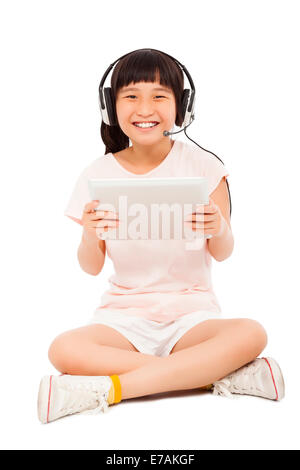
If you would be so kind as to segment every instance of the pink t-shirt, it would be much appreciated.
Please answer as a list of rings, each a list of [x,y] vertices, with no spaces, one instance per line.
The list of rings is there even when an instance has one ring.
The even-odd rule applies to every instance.
[[[169,322],[189,313],[203,310],[220,313],[221,309],[212,287],[211,274],[211,256],[207,248],[208,239],[198,238],[191,242],[198,245],[193,249],[186,250],[187,239],[155,240],[132,240],[106,239],[106,250],[113,263],[115,272],[109,279],[110,289],[104,292],[101,298],[101,303],[97,311],[116,312],[140,317],[159,322]],[[194,145],[175,139],[172,149],[163,161],[155,168],[143,175],[137,175],[125,169],[110,152],[99,157],[83,170],[78,179],[64,214],[80,220],[86,203],[91,201],[87,182],[89,178],[139,178],[187,176],[205,176],[208,181],[209,195],[215,190],[223,177],[229,175],[227,170],[220,160],[208,152]]]

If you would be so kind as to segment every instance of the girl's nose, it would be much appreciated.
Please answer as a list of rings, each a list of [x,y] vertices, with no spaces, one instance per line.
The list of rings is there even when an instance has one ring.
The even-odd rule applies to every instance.
[[[154,108],[153,103],[145,101],[143,101],[137,104],[137,110],[138,114],[139,114],[145,117],[145,116],[153,114],[153,110]]]

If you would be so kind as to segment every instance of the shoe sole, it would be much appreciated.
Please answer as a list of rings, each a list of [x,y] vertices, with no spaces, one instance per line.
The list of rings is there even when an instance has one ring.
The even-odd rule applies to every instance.
[[[268,365],[272,377],[273,385],[274,383],[275,395],[275,399],[276,401],[280,401],[285,395],[285,385],[283,375],[278,363],[272,358],[268,357],[267,358],[263,357],[262,359],[264,359]]]
[[[49,422],[50,401],[51,393],[52,380],[52,376],[44,376],[41,380],[39,388],[38,399],[38,416],[40,421],[44,424]]]

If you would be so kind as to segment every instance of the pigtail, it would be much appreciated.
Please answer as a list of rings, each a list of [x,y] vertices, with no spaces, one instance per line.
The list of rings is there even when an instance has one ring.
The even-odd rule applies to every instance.
[[[116,153],[124,149],[129,147],[129,138],[122,130],[118,125],[114,126],[110,126],[106,124],[102,120],[100,132],[101,133],[101,137],[105,145],[105,155],[109,153]]]

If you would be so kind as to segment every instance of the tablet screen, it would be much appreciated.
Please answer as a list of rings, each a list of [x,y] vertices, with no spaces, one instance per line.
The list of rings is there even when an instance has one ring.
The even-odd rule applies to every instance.
[[[204,236],[199,230],[195,231],[183,225],[187,215],[195,211],[196,205],[209,204],[208,186],[206,177],[168,177],[166,178],[118,178],[90,179],[88,182],[91,200],[99,200],[100,202],[96,210],[107,210],[117,213],[120,222],[119,227],[111,229],[102,234],[106,239],[145,239],[165,240],[170,239],[191,239]]]

